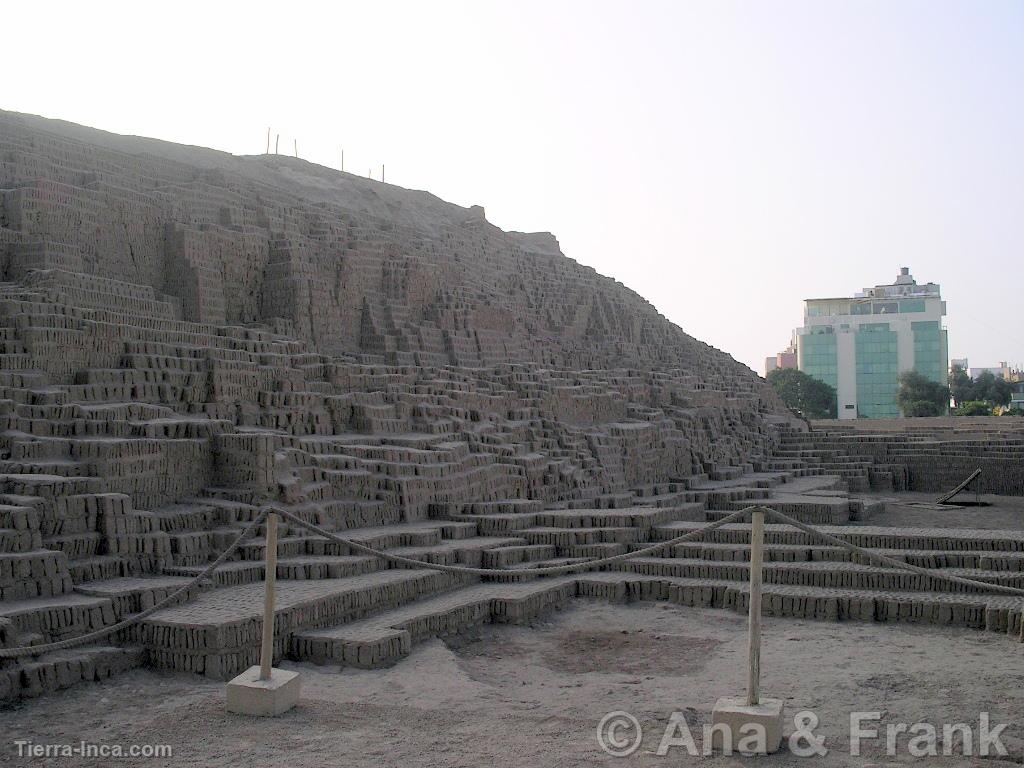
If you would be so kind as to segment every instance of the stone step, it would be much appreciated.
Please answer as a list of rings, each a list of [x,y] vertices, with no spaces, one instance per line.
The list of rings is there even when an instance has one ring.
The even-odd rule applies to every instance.
[[[600,494],[588,499],[569,500],[564,503],[568,509],[600,509],[604,510],[621,509],[635,506],[635,498],[632,491],[618,493]]]
[[[765,584],[762,593],[762,614],[797,618],[827,620],[902,621],[974,628],[1006,633],[1015,639],[1019,637],[1024,599],[1004,596],[921,592],[871,591],[835,588],[831,589]],[[623,600],[666,600],[682,605],[727,608],[744,614],[748,612],[749,585],[725,580],[695,579],[602,572],[577,576],[577,595]]]
[[[64,553],[51,550],[38,549],[26,551],[0,553],[0,601],[27,599],[65,594],[72,590],[72,577],[68,570],[68,562]]]
[[[308,630],[294,634],[290,647],[291,656],[298,660],[365,668],[377,668],[391,665],[408,655],[413,644],[428,638],[455,634],[485,623],[518,623],[535,618],[564,605],[576,594],[574,579],[570,577],[525,583],[484,584],[467,587],[446,595],[418,602],[366,620],[349,623],[327,629]]]
[[[157,519],[160,530],[170,533],[201,531],[226,522],[219,514],[216,507],[200,504],[175,504],[155,509],[151,512]]]
[[[190,583],[190,578],[164,575],[147,577],[122,577],[79,584],[74,588],[76,593],[87,596],[107,598],[112,602],[116,619],[119,621],[149,608],[182,587]],[[197,584],[181,597],[183,603],[210,588],[210,585]]]
[[[0,668],[0,703],[10,703],[22,698],[31,698],[69,688],[80,683],[104,680],[133,668],[141,667],[146,656],[142,648],[135,647],[119,647],[107,645],[91,645],[53,652],[11,662]]]
[[[457,509],[446,509],[445,512],[449,512],[467,515],[521,514],[543,511],[544,505],[541,500],[515,499],[484,502],[477,502],[467,505],[447,505],[457,507]]]
[[[337,554],[333,552],[319,552],[309,545],[323,546],[324,550],[332,546],[344,548],[347,554],[348,547],[343,545],[335,545],[328,540],[309,534],[305,534],[294,536],[285,535],[278,538],[277,545],[277,556],[281,558],[297,557],[308,554]],[[239,545],[237,552],[240,559],[248,561],[257,561],[261,562],[265,559],[266,539],[262,537],[254,537],[248,539]],[[186,563],[181,565],[196,565],[200,563]]]
[[[566,604],[573,597],[593,597],[616,601],[664,600],[681,605],[727,608],[746,613],[749,592],[746,584],[721,579],[654,576],[616,572],[604,572],[538,579],[530,582],[476,585],[363,620],[328,628],[297,632],[293,637],[290,649],[292,659],[367,668],[387,666],[406,657],[415,643],[427,638],[454,634],[484,623],[524,621]],[[824,620],[904,621],[986,629],[1016,636],[1020,631],[1024,599],[919,591],[905,592],[889,590],[875,592],[852,589],[791,586],[764,584],[762,614]]]
[[[556,554],[556,548],[552,545],[512,545],[494,549],[484,550],[481,565],[486,568],[506,568],[513,565],[525,563],[533,563],[554,558]]]
[[[861,547],[910,550],[982,551],[993,552],[1024,552],[1024,530],[995,530],[944,528],[910,528],[858,525],[841,526],[823,525],[815,527],[819,530]],[[786,525],[765,524],[765,544],[793,544],[814,545],[822,543],[817,537]],[[731,523],[703,535],[702,541],[717,543],[744,544],[749,542],[749,523]],[[651,539],[667,540],[701,528],[702,524],[681,521],[654,528]]]
[[[141,644],[148,650],[150,662],[157,668],[195,672],[219,679],[229,678],[258,662],[262,620],[264,586],[261,582],[212,590],[183,606],[167,608],[148,618],[139,626],[126,631],[130,641]],[[288,646],[292,635],[300,631],[354,620],[464,585],[473,580],[428,570],[396,569],[337,579],[309,580],[285,580],[278,583],[275,604],[275,656],[279,658]]]
[[[83,477],[86,473],[86,468],[79,462],[67,459],[41,459],[23,460],[0,461],[0,475],[19,475],[26,474],[50,476],[57,476],[65,478]]]
[[[973,568],[992,571],[1024,572],[1024,552],[989,552],[981,550],[963,551],[886,549],[882,548],[871,551],[917,566],[929,568]],[[841,547],[822,545],[792,544],[765,545],[762,551],[764,562],[794,562],[811,561],[852,562],[866,564],[874,564],[871,560]],[[732,544],[694,542],[675,545],[672,549],[672,557],[724,561],[749,561],[750,549],[748,544]]]
[[[535,527],[568,528],[595,528],[632,527],[645,529],[677,520],[698,520],[703,518],[704,505],[698,502],[670,507],[630,507],[622,509],[587,509],[547,510],[534,515]]]
[[[115,555],[101,555],[93,557],[89,557],[68,561],[68,569],[72,579],[75,584],[91,581],[100,581],[128,575],[136,575],[140,571],[139,564],[134,560]]]
[[[0,474],[0,492],[26,496],[35,496],[52,499],[62,496],[79,494],[98,493],[103,491],[103,482],[100,478],[83,476],[67,477],[58,475],[37,473],[15,474]]]
[[[752,501],[731,501],[716,507],[714,511],[709,511],[707,517],[709,521],[720,519],[731,512],[745,508],[753,503],[781,512],[804,522],[816,525],[839,525],[850,520],[850,500],[845,497],[831,498],[823,496],[777,493],[771,497]]]
[[[17,635],[35,635],[44,643],[66,639],[105,627],[116,622],[116,614],[112,600],[108,598],[69,593],[64,595],[0,602],[0,619],[8,619]]]
[[[623,543],[604,542],[602,543],[578,544],[562,548],[559,553],[570,559],[578,559],[582,560],[603,558],[618,555],[628,551],[628,546]]]
[[[523,537],[529,544],[553,545],[562,550],[569,547],[588,544],[611,543],[632,544],[645,540],[647,532],[638,528],[624,527],[564,528],[544,527],[534,527],[517,531],[518,535]]]
[[[283,558],[277,560],[277,579],[303,580],[332,579],[361,575],[382,570],[387,566],[378,558],[370,556],[320,556],[305,555],[297,557]],[[265,569],[261,565],[258,580],[263,580]]]
[[[43,543],[46,548],[62,552],[70,560],[89,559],[101,554],[104,541],[104,535],[97,531],[88,531],[90,532],[74,533],[64,535],[45,537]]]
[[[228,587],[264,581],[264,570],[263,561],[233,561],[225,562],[214,571],[209,579],[215,587]],[[190,566],[168,566],[163,569],[163,573],[167,575],[193,577],[203,572],[206,568],[206,564]]]
[[[731,509],[733,504],[738,504],[742,507],[757,503],[774,495],[774,491],[769,488],[726,487],[714,489],[697,489],[696,492],[704,494],[704,502],[709,509]]]
[[[929,576],[890,568],[846,562],[816,561],[799,562],[767,562],[763,568],[764,583],[798,586],[867,590],[912,591],[995,594],[982,588],[952,583],[942,579],[942,575],[955,576],[1024,589],[1024,573],[962,568],[935,569],[935,576]],[[625,570],[637,573],[701,579],[705,578],[749,582],[749,564],[743,560],[733,562],[675,558],[641,557],[611,566],[614,570]]]
[[[479,534],[487,536],[506,535],[519,535],[522,530],[536,526],[536,513],[501,513],[478,516],[460,515],[451,515],[452,520],[474,525]]]
[[[461,565],[473,567],[481,567],[485,551],[497,550],[501,548],[523,546],[528,543],[524,538],[516,537],[481,537],[441,542],[441,544],[422,547],[402,547],[386,550],[392,554],[434,564]],[[389,562],[387,567],[403,567]]]
[[[705,492],[693,491],[688,490],[686,491],[662,494],[653,494],[645,496],[639,496],[635,499],[635,503],[653,507],[676,507],[692,503],[698,503],[703,504],[706,497]]]
[[[4,527],[0,529],[0,553],[15,554],[22,554],[43,548],[42,538],[37,530],[23,528],[19,529]]]

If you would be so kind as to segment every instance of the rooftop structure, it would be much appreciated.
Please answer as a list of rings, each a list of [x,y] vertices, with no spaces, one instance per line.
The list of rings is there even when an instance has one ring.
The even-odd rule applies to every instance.
[[[897,417],[901,415],[896,403],[899,373],[913,369],[936,382],[945,383],[947,374],[947,333],[941,324],[946,308],[937,283],[918,284],[905,266],[894,282],[865,289],[851,297],[806,299],[803,326],[794,332],[799,369],[836,388],[839,419]]]
[[[765,371],[766,375],[772,371],[778,369],[797,369],[797,355],[795,347],[792,344],[784,350],[779,352],[775,355],[766,358],[765,367]]]

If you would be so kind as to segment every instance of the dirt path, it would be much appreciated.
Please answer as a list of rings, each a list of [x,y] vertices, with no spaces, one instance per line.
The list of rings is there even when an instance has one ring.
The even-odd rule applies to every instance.
[[[535,628],[488,626],[477,637],[418,645],[409,659],[390,670],[368,671],[284,664],[303,673],[303,701],[299,708],[280,718],[260,721],[224,713],[223,685],[192,676],[136,671],[107,684],[84,686],[0,713],[1,762],[24,765],[341,766],[515,766],[545,768],[562,766],[801,765],[854,766],[901,764],[952,766],[1020,764],[1024,742],[1024,647],[1003,635],[926,627],[851,623],[835,624],[766,618],[763,663],[765,692],[786,699],[789,716],[801,709],[812,709],[822,720],[815,732],[831,751],[825,758],[799,758],[785,750],[765,760],[736,757],[690,758],[680,746],[664,757],[654,754],[672,711],[682,711],[700,749],[702,728],[718,695],[740,693],[744,684],[745,620],[732,612],[656,604],[618,606],[582,601]],[[902,742],[900,758],[886,758],[884,739],[866,744],[862,758],[849,756],[847,735],[850,711],[883,711],[883,722],[975,723],[986,710],[994,723],[1010,723],[1002,739],[1010,754],[1008,761],[909,757]],[[45,743],[170,744],[175,754],[171,760],[18,759],[14,739]],[[599,719],[614,709],[632,712],[646,733],[639,751],[627,758],[612,758],[600,750],[595,733]]]
[[[907,502],[934,502],[939,493],[904,492],[897,494],[876,493],[863,495],[886,500],[885,511],[868,516],[861,524],[906,527],[922,527],[992,529],[1019,530],[1024,528],[1024,498],[989,494],[981,494],[980,498],[992,506],[965,507],[942,509],[924,509],[907,505]],[[957,500],[972,501],[977,497],[971,492],[966,492]]]

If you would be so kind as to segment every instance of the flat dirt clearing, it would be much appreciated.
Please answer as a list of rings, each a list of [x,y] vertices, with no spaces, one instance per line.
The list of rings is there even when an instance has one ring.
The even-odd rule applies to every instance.
[[[966,491],[956,497],[955,502],[969,502],[978,498],[992,505],[986,506],[939,509],[924,509],[907,505],[907,502],[932,503],[940,494],[934,493],[912,492],[858,494],[866,497],[886,500],[886,507],[884,511],[869,516],[860,523],[871,525],[910,527],[963,528],[990,530],[995,529],[1006,529],[1015,530],[1024,529],[1024,498],[981,493],[979,498],[972,491]]]
[[[620,605],[577,600],[571,608],[534,627],[487,626],[477,637],[430,641],[414,648],[411,658],[388,670],[366,671],[283,663],[304,675],[301,707],[277,719],[257,720],[224,713],[222,684],[196,677],[137,670],[105,684],[85,685],[0,712],[1,762],[19,765],[360,766],[490,767],[740,765],[803,766],[919,765],[924,766],[1019,765],[1024,747],[1024,646],[1002,635],[977,631],[894,624],[832,623],[766,618],[762,664],[764,692],[787,699],[788,735],[795,711],[811,709],[822,719],[815,733],[825,738],[829,754],[823,758],[799,758],[785,750],[769,758],[691,757],[679,746],[664,756],[654,754],[672,711],[683,711],[699,748],[703,726],[717,697],[741,693],[745,684],[746,618],[726,611],[650,603]],[[901,736],[899,757],[886,758],[884,737],[866,744],[860,758],[849,755],[848,720],[851,711],[881,711],[884,723],[973,723],[976,730],[980,712],[990,712],[992,724],[1009,723],[1003,737],[1008,759],[911,758]],[[39,743],[170,744],[172,760],[18,759],[15,738]],[[595,733],[600,718],[614,710],[627,710],[639,720],[645,734],[640,750],[628,758],[612,758],[600,750]]]

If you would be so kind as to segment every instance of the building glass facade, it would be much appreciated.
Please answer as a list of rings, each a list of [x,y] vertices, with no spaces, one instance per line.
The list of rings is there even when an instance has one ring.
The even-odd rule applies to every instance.
[[[856,409],[859,417],[872,418],[894,418],[901,415],[895,401],[898,388],[898,374],[897,334],[891,330],[888,323],[868,323],[860,326],[855,334]]]
[[[937,321],[912,322],[914,353],[914,369],[931,380],[945,385],[947,379],[946,362],[948,358],[945,341],[945,335]]]
[[[947,372],[947,333],[941,324],[946,311],[939,285],[932,283],[918,284],[904,267],[894,283],[867,288],[851,297],[808,299],[805,304],[804,326],[795,330],[792,347],[796,349],[798,368],[832,387],[837,391],[838,418],[893,418],[901,415],[896,403],[900,372],[915,370],[933,381],[945,384]]]
[[[836,337],[831,326],[825,326],[803,339],[803,361],[800,367],[803,371],[834,388],[837,386],[838,365],[836,347]]]

